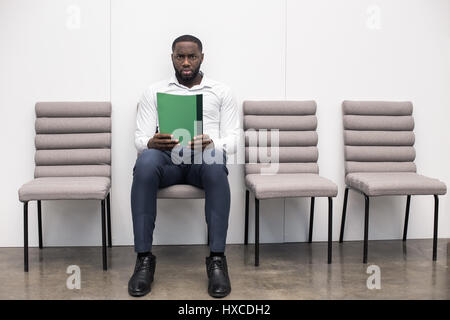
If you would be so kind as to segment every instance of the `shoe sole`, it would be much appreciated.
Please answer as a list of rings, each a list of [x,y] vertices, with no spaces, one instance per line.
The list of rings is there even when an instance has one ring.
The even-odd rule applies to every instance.
[[[229,292],[220,294],[216,294],[210,293],[208,292],[211,297],[216,298],[223,298],[227,296],[231,293],[231,289]]]
[[[150,293],[151,292],[151,288],[148,290],[143,292],[133,293],[129,291],[128,292],[130,296],[137,297],[141,297],[146,295]]]

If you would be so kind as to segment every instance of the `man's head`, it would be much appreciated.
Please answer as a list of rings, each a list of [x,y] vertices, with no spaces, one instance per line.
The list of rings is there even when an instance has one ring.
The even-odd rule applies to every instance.
[[[184,35],[175,39],[172,45],[172,60],[178,80],[179,79],[183,80],[181,81],[189,82],[196,78],[200,70],[200,67],[203,60],[204,56],[202,52],[202,45],[201,41],[197,38],[193,36],[189,35]]]

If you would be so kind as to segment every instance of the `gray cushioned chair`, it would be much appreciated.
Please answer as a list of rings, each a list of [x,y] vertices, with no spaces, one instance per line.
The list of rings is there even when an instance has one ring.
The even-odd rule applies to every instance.
[[[329,180],[319,176],[317,143],[318,139],[316,131],[317,124],[316,111],[316,103],[312,101],[245,101],[243,105],[246,154],[245,175],[246,192],[245,215],[245,244],[248,244],[249,190],[255,195],[255,266],[259,266],[259,200],[277,198],[300,197],[311,197],[309,237],[309,242],[312,241],[314,206],[315,197],[328,197],[328,264],[332,259],[332,198],[337,195],[337,186]],[[264,155],[271,155],[273,150],[278,150],[278,159],[271,159],[272,163],[265,163]],[[272,149],[277,146],[276,141],[271,140],[271,129],[279,129],[279,135],[278,148]],[[277,163],[278,169],[275,173],[266,172],[268,166]]]
[[[349,188],[355,190],[363,194],[365,198],[365,217],[363,262],[367,264],[369,216],[369,197],[391,195],[407,195],[403,237],[403,241],[406,241],[411,195],[434,195],[435,202],[433,246],[433,260],[436,260],[438,221],[438,195],[446,194],[446,185],[441,181],[423,176],[416,173],[414,141],[415,143],[415,136],[413,132],[414,120],[412,115],[413,107],[411,102],[363,101],[343,101],[343,119],[345,152],[345,180],[346,186],[344,198],[340,237],[340,242],[343,242],[347,202]]]
[[[88,199],[101,201],[102,247],[103,269],[107,271],[105,210],[105,199],[107,203],[108,244],[111,248],[110,192],[111,180],[111,102],[38,102],[35,107],[36,115],[35,128],[36,132],[35,141],[35,164],[34,179],[23,185],[19,190],[19,200],[24,204],[24,271],[28,271],[28,202],[37,200],[38,218],[39,248],[43,248],[42,235],[41,200],[53,200]]]

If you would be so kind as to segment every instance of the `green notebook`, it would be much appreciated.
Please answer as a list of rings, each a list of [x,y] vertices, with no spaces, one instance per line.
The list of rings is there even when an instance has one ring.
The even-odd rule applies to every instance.
[[[180,139],[180,144],[185,147],[193,137],[203,133],[202,117],[203,115],[203,94],[191,95],[176,95],[164,93],[157,93],[157,106],[159,126],[159,132],[174,134],[173,139]],[[183,130],[176,130],[178,129],[185,129]]]

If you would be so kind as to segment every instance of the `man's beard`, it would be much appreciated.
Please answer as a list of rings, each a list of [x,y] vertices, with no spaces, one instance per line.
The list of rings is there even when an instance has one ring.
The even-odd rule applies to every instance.
[[[188,82],[194,79],[195,79],[198,74],[200,70],[200,66],[202,65],[200,65],[194,70],[190,76],[186,76],[182,74],[179,70],[175,68],[177,78],[181,78],[184,81]]]

